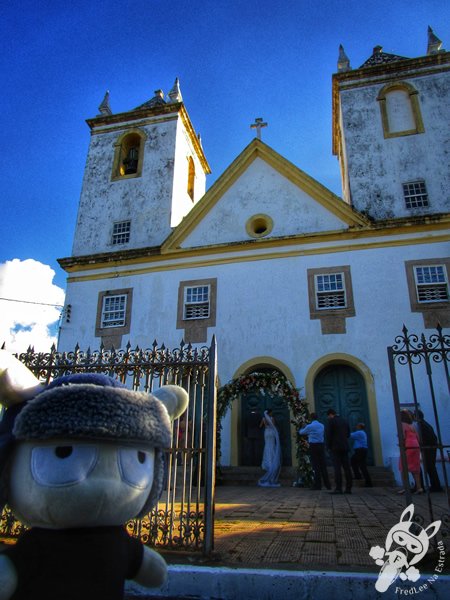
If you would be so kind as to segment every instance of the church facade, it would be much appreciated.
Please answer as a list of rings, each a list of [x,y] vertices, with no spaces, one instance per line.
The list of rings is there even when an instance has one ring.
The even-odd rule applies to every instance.
[[[218,345],[218,372],[221,385],[243,374],[277,369],[297,388],[322,419],[330,406],[355,423],[366,423],[372,464],[397,466],[397,437],[386,349],[406,325],[411,332],[431,334],[438,323],[445,329],[450,327],[449,277],[450,203],[450,55],[430,30],[427,53],[416,59],[384,53],[379,46],[362,66],[354,70],[341,47],[337,73],[333,75],[333,150],[341,165],[342,193],[341,199],[256,137],[205,193],[208,163],[184,105],[177,80],[167,98],[158,91],[150,101],[127,113],[112,114],[106,96],[98,116],[88,120],[91,136],[71,257],[58,260],[68,274],[66,304],[71,319],[62,319],[58,350],[72,350],[77,343],[82,348],[150,346],[154,339],[176,348],[182,339],[195,345],[208,345],[215,334]],[[254,464],[246,451],[247,422],[251,411],[262,412],[270,401],[281,430],[285,464],[294,464],[295,445],[289,410],[282,400],[260,396],[237,399],[223,421],[222,463],[231,465]],[[443,431],[450,431],[450,401],[445,377],[435,381]],[[423,377],[417,391],[423,413],[431,418],[431,400]]]

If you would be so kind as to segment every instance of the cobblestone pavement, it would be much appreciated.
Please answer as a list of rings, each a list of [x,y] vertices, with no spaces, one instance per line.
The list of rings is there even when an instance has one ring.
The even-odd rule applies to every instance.
[[[287,487],[269,488],[224,486],[216,488],[215,536],[214,554],[210,562],[222,565],[255,568],[316,569],[375,572],[379,570],[368,553],[372,545],[383,546],[389,529],[398,521],[406,505],[404,497],[398,495],[394,488],[354,488],[352,495],[332,495],[327,491],[313,491],[308,489]],[[449,514],[446,493],[431,494],[435,520]],[[427,497],[423,495],[412,495],[416,513],[422,515],[426,527],[430,521]]]

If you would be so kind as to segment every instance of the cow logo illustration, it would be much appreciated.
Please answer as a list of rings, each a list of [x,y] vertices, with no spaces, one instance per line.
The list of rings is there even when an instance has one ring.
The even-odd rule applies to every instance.
[[[410,504],[403,512],[398,523],[391,528],[386,537],[385,548],[374,546],[370,550],[369,554],[381,568],[375,587],[378,592],[385,592],[398,577],[403,581],[409,581],[416,582],[420,577],[420,572],[415,566],[425,555],[429,547],[429,541],[438,531],[441,525],[441,521],[435,521],[425,529],[412,520],[414,512],[414,505]]]

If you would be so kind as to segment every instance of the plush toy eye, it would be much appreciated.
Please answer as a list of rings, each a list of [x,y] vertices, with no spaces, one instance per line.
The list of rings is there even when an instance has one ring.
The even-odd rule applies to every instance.
[[[64,459],[68,457],[72,454],[73,450],[73,446],[57,446],[55,449],[55,454],[58,458],[63,459]]]
[[[37,483],[47,486],[66,486],[81,482],[87,477],[94,467],[98,459],[98,452],[95,446],[81,445],[50,445],[36,447],[32,449],[31,462],[31,469],[33,477]]]
[[[154,449],[144,451],[133,448],[121,448],[118,453],[118,460],[120,473],[123,480],[131,486],[140,489],[144,489],[151,486],[153,482],[154,464]]]

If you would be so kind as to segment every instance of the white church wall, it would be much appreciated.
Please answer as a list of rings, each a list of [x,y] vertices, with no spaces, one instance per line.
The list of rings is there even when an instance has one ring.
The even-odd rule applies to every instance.
[[[430,330],[425,331],[422,314],[411,312],[404,262],[408,260],[446,256],[448,247],[445,243],[404,245],[319,254],[243,262],[235,262],[154,272],[68,284],[68,301],[72,306],[72,323],[63,325],[59,349],[70,350],[79,342],[81,348],[99,348],[100,339],[94,337],[95,324],[91,313],[101,291],[128,288],[133,288],[133,305],[130,334],[122,337],[122,348],[129,340],[132,346],[149,347],[155,338],[168,347],[177,347],[185,332],[176,328],[178,287],[181,281],[217,278],[217,305],[216,326],[209,329],[206,343],[210,343],[213,334],[217,336],[220,384],[226,384],[244,363],[257,357],[270,357],[284,364],[294,374],[296,387],[305,388],[305,380],[312,365],[324,357],[339,355],[353,357],[365,365],[373,378],[374,396],[377,406],[374,410],[378,417],[384,463],[398,455],[397,438],[387,360],[386,347],[392,344],[405,323],[411,332],[429,334]],[[320,320],[310,318],[308,296],[307,269],[339,266],[350,265],[356,316],[346,318],[346,333],[322,335]],[[223,461],[229,460],[234,435],[227,420],[223,436]],[[426,388],[423,392],[424,406],[428,409]]]
[[[448,58],[441,54],[401,64],[395,73],[396,61],[334,75],[334,137],[340,158],[344,200],[375,219],[375,223],[347,209],[334,212],[332,203],[340,201],[269,150],[251,154],[243,152],[206,196],[208,213],[196,209],[157,255],[132,259],[121,251],[160,246],[205,192],[205,164],[195,151],[196,143],[185,117],[174,109],[146,113],[145,120],[128,122],[126,114],[89,122],[98,134],[91,137],[73,248],[73,256],[91,255],[89,268],[83,270],[82,261],[62,259],[72,279],[68,284],[66,302],[72,306],[70,322],[62,321],[58,350],[99,349],[102,339],[96,335],[96,314],[101,293],[132,289],[132,307],[129,325],[115,335],[114,328],[102,331],[103,338],[117,347],[150,348],[154,340],[172,349],[193,334],[202,340],[202,327],[177,329],[180,324],[179,290],[186,282],[204,280],[217,285],[214,326],[205,327],[205,340],[194,345],[210,345],[213,334],[217,337],[219,382],[225,385],[248,364],[282,364],[314,408],[314,379],[327,364],[350,364],[362,374],[367,390],[370,420],[368,432],[373,439],[378,461],[395,469],[398,462],[398,443],[386,348],[401,334],[404,323],[411,333],[430,335],[434,330],[425,329],[424,314],[412,311],[405,262],[448,257],[443,221],[435,217],[450,207],[450,135],[450,78],[443,72]],[[354,308],[327,322],[317,308],[311,314],[308,270],[342,268],[350,279]],[[113,180],[114,146],[122,133],[138,128],[146,134],[142,174]],[[447,384],[437,365],[432,365],[442,431],[450,431],[450,411]],[[425,180],[429,205],[406,209],[402,183]],[[230,411],[222,424],[222,464],[230,464],[238,441]],[[420,364],[416,381],[417,397],[426,416],[433,425],[428,377]],[[119,246],[112,244],[113,222],[131,220],[130,241]],[[397,369],[401,403],[413,400],[408,372]],[[245,225],[257,214],[267,215],[270,233],[253,230]],[[196,177],[193,200],[188,193],[189,157],[194,159]],[[385,94],[386,113],[380,109],[388,84],[395,84],[392,95]],[[404,221],[383,223],[396,217],[411,218],[406,226]],[[112,252],[110,263],[97,254]],[[412,89],[414,101],[406,105]],[[392,119],[386,130],[386,114]],[[415,127],[416,131],[397,132]]]
[[[436,73],[428,76],[404,78],[398,80],[414,87],[418,93],[418,101],[424,127],[424,133],[384,138],[380,102],[377,98],[386,82],[349,89],[342,88],[341,97],[341,112],[345,138],[346,162],[351,183],[351,200],[356,209],[366,212],[377,219],[446,212],[450,204],[450,166],[449,162],[450,148],[449,126],[450,120],[450,78],[448,73]],[[429,197],[429,206],[407,210],[404,199],[402,183],[424,179]]]
[[[138,128],[146,133],[144,151],[142,176],[112,180],[114,146],[118,139],[126,130],[124,129],[92,135],[88,155],[81,195],[72,254],[75,256],[117,250],[111,240],[113,223],[117,221],[131,220],[130,243],[120,245],[120,249],[144,247],[161,244],[171,231],[170,224],[174,174],[174,154],[176,130],[176,120],[154,124],[143,125]],[[156,211],[159,219],[153,218]]]
[[[177,126],[174,165],[173,196],[177,201],[172,204],[171,223],[171,227],[175,227],[180,223],[182,219],[192,208],[195,203],[204,195],[206,186],[206,176],[201,163],[197,155],[192,146],[192,143],[180,119]],[[189,162],[189,158],[193,159],[195,169],[194,192],[194,198],[189,197],[187,186],[188,182]]]
[[[445,256],[445,244],[424,246],[336,254],[331,256],[310,257],[286,262],[286,269],[276,278],[270,279],[275,283],[282,281],[285,294],[280,300],[281,307],[277,303],[277,295],[272,286],[265,299],[263,285],[259,287],[260,301],[260,310],[255,309],[259,301],[254,294],[247,319],[248,327],[238,327],[241,343],[231,340],[225,329],[216,328],[217,339],[223,341],[219,348],[222,383],[231,378],[241,364],[256,356],[270,356],[284,363],[295,375],[297,386],[303,387],[308,370],[318,360],[329,355],[341,354],[356,358],[367,366],[374,380],[374,396],[376,400],[384,462],[389,462],[391,457],[398,456],[397,439],[390,381],[388,371],[386,348],[393,343],[405,323],[411,332],[421,333],[424,329],[422,314],[411,313],[404,264],[405,253],[408,259]],[[346,320],[346,334],[322,335],[319,321],[309,319],[307,303],[307,287],[304,274],[307,268],[337,265],[350,264],[355,302],[356,316]],[[234,311],[227,311],[218,319],[219,323],[232,322]],[[424,407],[429,405],[429,391],[425,386],[421,394]],[[290,304],[289,315],[284,313],[284,301]],[[442,410],[449,428],[448,410]],[[255,279],[264,281],[262,269]],[[235,283],[241,281],[243,289],[245,285],[239,277],[234,278]],[[224,285],[223,278],[218,279]],[[427,336],[431,330],[425,330]]]
[[[239,178],[223,195],[211,211],[203,217],[201,223],[183,240],[182,247],[196,247],[210,244],[236,242],[251,238],[246,231],[246,222],[257,213],[268,215],[273,221],[273,228],[269,235],[271,237],[278,237],[296,234],[345,229],[347,225],[296,185],[291,182],[262,159],[256,158]]]

